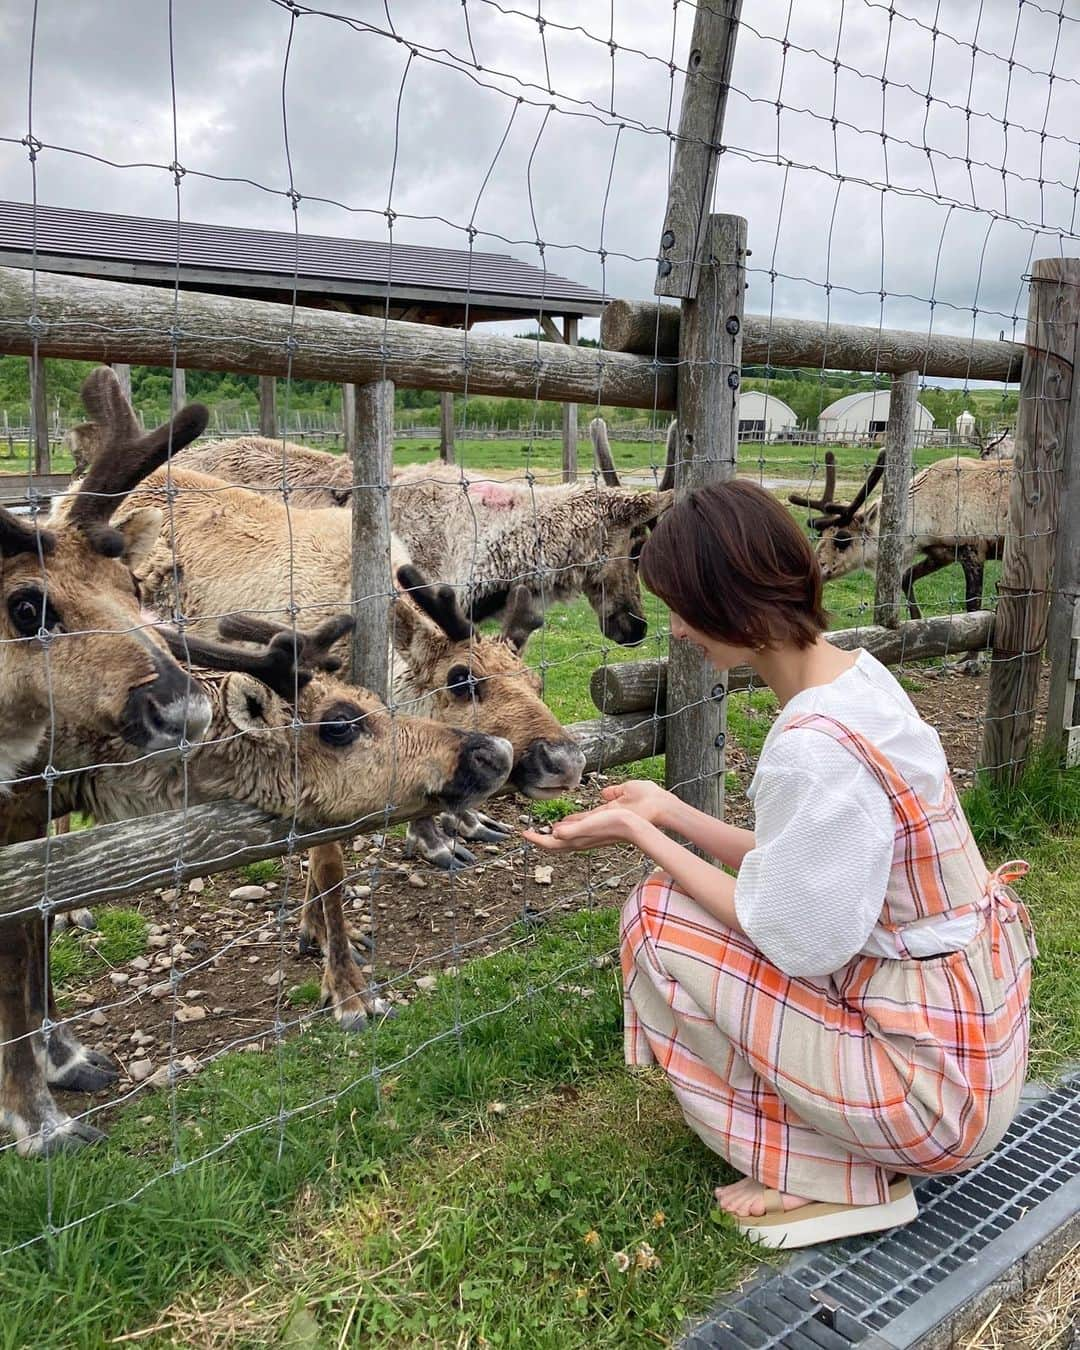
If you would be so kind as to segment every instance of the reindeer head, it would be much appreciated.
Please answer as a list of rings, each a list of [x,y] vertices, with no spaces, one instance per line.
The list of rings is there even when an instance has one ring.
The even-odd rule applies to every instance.
[[[141,431],[112,371],[102,367],[89,374],[81,393],[99,436],[98,453],[77,491],[65,498],[50,528],[40,528],[5,511],[0,512],[0,686],[3,690],[0,741],[9,743],[12,735],[27,737],[33,725],[43,730],[51,720],[70,734],[85,727],[89,735],[114,733],[147,752],[201,738],[210,715],[205,698],[191,689],[188,677],[170,657],[160,638],[145,623],[131,570],[155,543],[162,517],[155,508],[132,512],[120,528],[112,528],[110,518],[138,482],[204,429],[207,410],[194,404],[148,435]]]
[[[351,615],[333,617],[308,634],[245,615],[222,619],[218,629],[229,639],[264,644],[245,648],[163,630],[174,653],[204,667],[229,672],[214,684],[217,702],[213,743],[199,750],[193,767],[201,792],[243,800],[275,814],[298,813],[303,821],[332,824],[357,821],[382,813],[387,803],[402,809],[463,810],[478,803],[504,784],[514,757],[509,742],[414,716],[392,715],[374,694],[332,678],[340,663],[329,649],[354,626]]]
[[[397,582],[409,594],[394,605],[394,646],[408,668],[408,693],[421,700],[429,714],[444,724],[506,738],[513,748],[514,764],[509,781],[526,796],[536,798],[553,797],[579,785],[584,768],[584,754],[542,701],[539,678],[520,659],[531,633],[542,624],[542,618],[526,586],[516,586],[509,597],[500,636],[492,637],[478,633],[463,613],[451,586],[431,586],[412,565],[398,569]]]
[[[815,552],[824,580],[828,581],[863,568],[873,568],[877,561],[879,502],[874,502],[864,511],[864,503],[884,473],[884,449],[854,499],[846,505],[835,502],[836,471],[835,456],[831,450],[825,454],[826,474],[824,489],[820,497],[815,499],[807,495],[789,494],[789,502],[825,513],[809,519],[810,528],[820,533]]]

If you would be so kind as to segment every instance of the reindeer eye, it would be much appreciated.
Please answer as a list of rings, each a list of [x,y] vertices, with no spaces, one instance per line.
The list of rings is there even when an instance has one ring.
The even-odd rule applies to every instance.
[[[327,710],[320,720],[318,731],[319,737],[325,744],[337,748],[345,747],[354,744],[362,735],[369,734],[364,717],[359,708],[348,704],[339,704]]]
[[[447,688],[456,697],[462,699],[480,698],[482,686],[475,678],[469,668],[463,664],[451,668],[447,677]]]
[[[47,631],[55,631],[61,627],[59,618],[52,606],[46,602],[43,592],[35,588],[27,588],[15,592],[8,598],[8,613],[19,636],[30,637],[36,636],[43,628]]]

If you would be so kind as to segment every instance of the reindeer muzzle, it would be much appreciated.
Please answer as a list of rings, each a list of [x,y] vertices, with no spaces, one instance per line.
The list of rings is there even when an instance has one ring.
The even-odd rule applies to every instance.
[[[547,740],[539,738],[530,743],[514,768],[510,778],[512,785],[525,796],[534,799],[555,797],[580,785],[585,766],[585,754],[575,740]]]
[[[646,618],[630,609],[619,609],[606,616],[602,625],[605,638],[621,646],[635,646],[644,641],[648,631],[648,626]]]
[[[510,742],[502,738],[471,732],[461,734],[461,744],[457,765],[451,778],[438,795],[443,805],[452,810],[461,810],[486,798],[503,786],[510,772],[513,762],[513,750]]]
[[[135,687],[129,691],[121,721],[121,733],[127,742],[148,752],[174,748],[186,742],[194,743],[202,740],[210,726],[211,710],[209,702],[203,691],[193,684],[187,672],[163,655],[155,653],[153,658],[157,676],[152,682]]]

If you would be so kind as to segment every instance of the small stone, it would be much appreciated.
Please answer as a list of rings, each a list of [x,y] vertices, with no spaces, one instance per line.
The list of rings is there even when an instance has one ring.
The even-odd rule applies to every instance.
[[[603,883],[608,889],[619,889],[622,885],[622,879],[616,874],[605,879]]]
[[[155,923],[148,925],[147,932],[150,937],[160,936],[164,931],[161,925]]]
[[[552,884],[553,872],[553,867],[549,865],[547,866],[536,866],[534,870],[534,881],[539,885],[548,885]]]
[[[140,955],[131,960],[129,964],[134,970],[142,972],[150,969],[150,964],[148,960]]]
[[[488,854],[497,854],[499,851],[499,846],[494,844],[486,844],[482,846],[482,851]]]
[[[137,974],[131,978],[130,988],[142,990],[149,982],[148,976],[144,974]]]
[[[456,976],[459,972],[459,968],[455,965],[447,965],[443,971],[444,975],[449,976]]]
[[[430,992],[436,989],[438,982],[437,976],[428,975],[417,978],[415,982],[417,988],[424,992]]]
[[[170,888],[162,891],[161,896],[162,901],[166,903],[174,903],[178,898],[179,893],[178,890]]]
[[[149,992],[152,998],[158,1000],[163,999],[170,994],[171,987],[169,983],[159,983],[151,988]]]
[[[482,909],[476,909],[473,914],[474,918],[481,921],[487,920],[490,916],[489,911]]]
[[[229,899],[242,902],[257,901],[265,899],[269,893],[266,887],[258,884],[241,885],[229,892]]]
[[[143,1081],[150,1077],[153,1070],[152,1062],[148,1059],[140,1059],[129,1062],[128,1069],[128,1074],[132,1081],[138,1083]]]
[[[193,937],[197,936],[197,931],[192,925],[187,925],[182,930],[182,935],[186,937]]]
[[[253,955],[248,957],[248,965],[255,965],[260,963],[261,959],[258,955]]]
[[[93,1013],[90,1014],[87,1020],[89,1024],[96,1027],[100,1027],[107,1024],[107,1019],[105,1015],[100,1009],[96,1009]]]
[[[413,888],[422,889],[426,888],[428,884],[426,879],[420,874],[416,872],[410,872],[407,877],[407,884]]]
[[[96,998],[92,993],[86,992],[81,992],[75,995],[74,1000],[75,1005],[81,1007],[91,1007],[97,1002]]]
[[[138,1047],[147,1046],[155,1043],[157,1038],[138,1029],[131,1034],[130,1041]]]
[[[169,938],[161,933],[150,935],[147,940],[147,947],[154,950],[159,950],[165,948],[169,945]]]
[[[109,974],[109,980],[115,987],[122,987],[127,985],[130,980],[130,976],[125,972],[114,971]]]
[[[155,1117],[152,1115],[146,1115],[142,1117],[139,1117],[137,1122],[141,1125],[152,1125],[155,1121]]]
[[[204,1020],[207,1016],[207,1012],[206,1008],[200,1005],[187,1005],[179,1007],[175,1014],[176,1020],[183,1023],[194,1022]]]
[[[510,888],[512,894],[522,894],[522,886],[517,883],[512,883]]]
[[[362,902],[370,897],[372,893],[372,888],[368,885],[358,885],[350,889],[354,902]]]
[[[194,999],[205,995],[206,991],[202,989],[192,989],[184,992],[184,997],[188,999]]]
[[[274,987],[278,986],[284,978],[284,972],[279,969],[264,978],[263,982],[268,985]]]
[[[188,885],[188,893],[197,895],[202,893],[205,888],[205,880],[199,876],[191,880]]]

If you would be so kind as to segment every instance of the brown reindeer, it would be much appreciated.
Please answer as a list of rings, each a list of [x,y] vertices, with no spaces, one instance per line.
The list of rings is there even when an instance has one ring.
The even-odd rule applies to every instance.
[[[462,469],[437,463],[412,466],[395,474],[390,497],[391,525],[412,558],[425,573],[459,585],[463,605],[472,619],[502,618],[511,587],[525,583],[541,607],[585,593],[608,639],[625,646],[642,642],[647,632],[636,564],[651,523],[671,499],[667,494],[621,489],[610,458],[601,468],[607,491],[583,484],[534,487],[525,483],[501,483],[463,477]],[[351,466],[339,456],[286,442],[253,437],[204,445],[186,453],[181,465],[280,498],[285,483],[289,505],[306,508],[346,505],[351,501]]]
[[[0,796],[0,818],[6,843],[36,835],[46,826],[49,795],[58,811],[62,746],[69,745],[77,768],[86,763],[96,737],[107,737],[126,760],[200,741],[211,719],[208,699],[173,659],[159,634],[147,625],[132,572],[152,547],[161,523],[161,512],[152,507],[127,511],[121,522],[111,520],[141,479],[204,429],[206,409],[189,405],[168,424],[144,435],[123,399],[111,370],[94,371],[83,385],[82,398],[100,431],[99,452],[78,491],[69,498],[64,519],[46,530],[0,511],[0,691],[0,753],[5,781]],[[33,1010],[42,1006],[46,919],[35,906],[20,918],[0,924],[0,1124],[24,1135],[26,1121],[57,1122],[41,1080],[47,1053]],[[70,1125],[71,1138],[86,1138],[88,1127]],[[11,782],[19,772],[35,775],[19,786]]]
[[[982,606],[985,562],[1001,557],[1007,525],[1009,492],[1013,461],[956,457],[936,462],[915,475],[911,483],[905,517],[905,568],[902,583],[912,618],[922,617],[914,592],[914,582],[952,563],[959,562],[965,575],[966,607],[971,612]],[[835,502],[836,459],[831,451],[826,453],[826,481],[820,498],[790,493],[790,502],[824,513],[810,520],[811,527],[821,532],[816,551],[824,580],[834,579],[864,567],[873,571],[877,558],[880,498],[863,507],[884,472],[884,453],[880,456],[853,500],[845,505]]]
[[[337,612],[348,604],[351,549],[351,515],[343,511],[290,509],[276,499],[227,485],[223,481],[173,465],[171,472],[172,495],[168,531],[140,572],[145,594],[162,614],[175,608],[204,633],[213,633],[218,618],[237,612],[286,615],[292,605],[306,618]],[[537,679],[520,658],[526,638],[537,623],[526,589],[511,587],[501,637],[481,636],[445,603],[428,608],[427,621],[411,601],[396,604],[395,702],[419,713],[510,740],[515,750],[514,786],[528,795],[554,795],[577,787],[583,770],[584,755],[541,701]],[[433,821],[414,825],[409,845],[429,861],[444,867],[472,857],[462,845],[451,843]],[[463,824],[461,831],[481,840],[502,833],[495,823],[475,818]],[[139,503],[151,505],[163,498],[165,478],[160,474],[145,484]],[[407,564],[407,556],[395,541],[395,569]]]
[[[349,824],[359,828],[382,817],[388,801],[399,811],[466,810],[504,784],[513,756],[508,742],[446,727],[430,720],[391,714],[371,692],[344,685],[326,673],[329,648],[353,625],[350,615],[328,620],[315,633],[298,635],[260,621],[252,626],[271,638],[262,650],[242,649],[178,632],[167,634],[171,646],[209,668],[192,670],[191,679],[211,708],[209,735],[183,758],[158,756],[129,761],[123,741],[103,734],[92,744],[94,767],[85,767],[87,745],[83,736],[59,736],[53,758],[62,772],[53,810],[85,810],[102,823],[203,802],[238,799],[275,814],[297,818],[301,827]],[[45,924],[29,923],[18,973],[29,1030],[23,1034],[36,1051],[0,1078],[0,1125],[15,1135],[19,1153],[29,1156],[78,1147],[103,1136],[99,1130],[58,1110],[49,1087],[88,1091],[107,1086],[117,1075],[108,1059],[78,1042],[70,1020],[59,1019],[52,993],[43,981]],[[369,1013],[386,1013],[386,1004],[372,996],[356,967],[339,891],[320,897],[318,925],[326,950],[321,999],[345,1030],[361,1029]],[[34,818],[42,803],[27,790],[16,802],[26,820]],[[51,1026],[47,1039],[38,1031],[46,1012]]]

